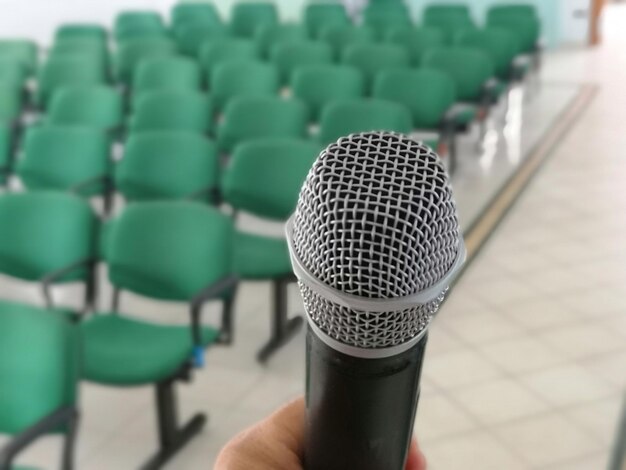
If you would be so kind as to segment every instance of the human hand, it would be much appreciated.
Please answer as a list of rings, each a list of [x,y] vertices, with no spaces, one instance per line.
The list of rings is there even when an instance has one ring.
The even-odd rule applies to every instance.
[[[305,404],[304,399],[300,398],[283,407],[264,420],[239,434],[228,443],[219,454],[214,470],[303,470],[302,461],[304,450],[304,438]],[[412,441],[406,466],[406,470],[426,470],[426,460],[418,448],[416,441]]]

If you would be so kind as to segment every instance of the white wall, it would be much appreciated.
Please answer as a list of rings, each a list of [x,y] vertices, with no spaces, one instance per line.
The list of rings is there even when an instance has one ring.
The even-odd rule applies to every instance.
[[[127,9],[149,9],[161,11],[166,18],[171,7],[177,0],[0,0],[0,37],[27,37],[32,38],[45,45],[50,43],[57,25],[64,22],[97,22],[110,27],[117,12]],[[280,9],[281,17],[285,20],[294,20],[298,18],[305,0],[274,0]],[[232,4],[239,0],[214,0],[225,17],[229,13]]]

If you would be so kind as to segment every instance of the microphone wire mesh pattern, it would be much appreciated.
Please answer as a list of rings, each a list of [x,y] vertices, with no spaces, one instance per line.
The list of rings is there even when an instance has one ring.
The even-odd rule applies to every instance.
[[[342,292],[370,299],[390,299],[415,294],[435,284],[447,275],[457,259],[462,245],[457,216],[448,176],[440,159],[426,146],[404,135],[390,132],[367,132],[342,138],[324,150],[311,169],[303,186],[294,217],[293,232],[293,248],[304,266],[318,281]],[[353,310],[330,301],[300,282],[300,288],[308,316],[321,331],[340,343],[361,348],[374,349],[398,346],[418,336],[427,326],[444,297],[446,287],[434,301],[393,312],[373,312]]]

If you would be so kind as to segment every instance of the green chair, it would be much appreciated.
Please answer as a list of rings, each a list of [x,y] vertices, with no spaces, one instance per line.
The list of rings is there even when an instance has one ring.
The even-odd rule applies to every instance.
[[[454,80],[457,94],[457,100],[474,104],[484,107],[488,106],[492,100],[494,84],[492,78],[494,74],[494,65],[489,56],[480,49],[456,46],[431,49],[425,53],[422,62],[422,66],[439,70],[447,74]]]
[[[505,29],[497,28],[486,28],[481,30],[475,29],[459,32],[456,38],[456,45],[475,48],[481,50],[490,57],[494,65],[494,72],[496,77],[504,83],[500,84],[505,88],[507,82],[519,77],[515,65],[515,59],[520,49],[520,44],[519,39],[514,32]]]
[[[295,100],[284,100],[277,97],[239,97],[231,101],[225,110],[223,120],[218,127],[217,136],[218,147],[222,152],[231,153],[237,145],[247,141],[260,138],[281,137],[303,138],[307,136],[308,113],[306,107],[302,102]]]
[[[193,367],[202,365],[204,349],[218,342],[230,342],[232,322],[231,313],[236,280],[232,273],[234,225],[229,217],[204,204],[188,201],[160,201],[131,204],[116,218],[109,223],[103,244],[109,279],[114,289],[113,309],[109,312],[98,312],[80,323],[83,345],[83,378],[88,381],[114,387],[154,386],[156,391],[156,405],[159,442],[159,451],[141,468],[160,469],[203,428],[206,418],[203,414],[197,414],[183,426],[178,426],[175,382],[190,380]],[[169,325],[136,318],[120,312],[119,305],[121,291],[128,291],[151,299],[190,304],[189,324]],[[223,302],[221,329],[202,325],[202,308],[211,300]]]
[[[114,134],[120,130],[123,124],[124,114],[123,100],[121,95],[116,89],[101,85],[92,86],[76,86],[60,88],[54,94],[51,100],[45,122],[55,125],[92,127],[110,132]]]
[[[26,81],[28,78],[28,74],[27,70],[19,59],[13,58],[4,58],[0,56],[0,83],[7,84],[13,86],[17,89],[24,89]]]
[[[322,113],[320,121],[320,130],[317,138],[321,145],[328,145],[341,137],[354,133],[380,130],[410,133],[412,129],[412,123],[411,114],[407,107],[388,101],[369,99],[353,100],[339,101],[329,104]]]
[[[38,86],[35,97],[36,102],[42,109],[46,108],[50,99],[56,90],[70,86],[89,86],[106,84],[106,72],[98,58],[82,54],[68,55],[70,54],[52,58],[41,67],[38,74]]]
[[[317,122],[324,107],[328,104],[337,100],[356,99],[365,96],[365,82],[362,74],[359,70],[352,67],[339,65],[312,65],[297,68],[292,75],[290,88],[294,96],[308,105],[312,122]]]
[[[38,58],[38,50],[37,45],[33,41],[26,39],[0,39],[0,57],[5,58],[12,58],[20,60],[23,63],[27,70],[29,75],[31,75],[37,70]]]
[[[62,285],[74,282],[85,283],[85,308],[92,306],[95,299],[95,272],[93,268],[96,258],[98,222],[88,202],[75,195],[61,192],[35,191],[33,192],[7,193],[0,196],[0,272],[6,275],[20,280],[41,283],[43,297],[48,307],[54,306],[51,290],[52,285]]]
[[[115,70],[117,79],[126,85],[130,85],[136,67],[143,59],[176,55],[176,46],[171,40],[163,38],[141,38],[127,41],[121,44],[118,49],[114,59]]]
[[[34,307],[5,301],[0,303],[0,380],[3,389],[0,398],[0,434],[8,434],[9,440],[0,446],[0,469],[17,469],[11,465],[18,455],[39,438],[48,435],[62,435],[64,440],[61,455],[61,469],[72,469],[74,462],[74,446],[79,414],[76,406],[80,351],[76,328],[67,321],[68,312]]]
[[[413,27],[413,22],[407,7],[404,3],[396,3],[389,5],[381,5],[371,4],[366,7],[363,13],[363,24],[373,30],[377,38],[381,40],[385,38],[390,30],[394,29],[403,28],[409,30]]]
[[[88,59],[97,60],[107,75],[110,62],[109,54],[106,42],[96,38],[71,38],[69,39],[62,39],[56,40],[49,51],[48,58],[49,61],[66,56],[78,56],[83,55]]]
[[[243,2],[239,3],[235,3],[231,11],[231,20],[230,27],[232,35],[247,38],[253,38],[261,26],[271,24],[269,25],[279,24],[278,12],[276,7],[273,3],[265,2]]]
[[[533,5],[523,4],[513,4],[509,5],[497,5],[490,8],[487,13],[487,19],[486,24],[488,28],[497,28],[509,31],[515,34],[519,42],[520,53],[530,55],[535,71],[538,71],[540,67],[541,57],[540,37],[541,33],[541,22]],[[518,75],[522,75],[528,65],[522,62],[518,68]]]
[[[306,176],[321,148],[310,141],[274,138],[254,140],[242,144],[234,151],[224,172],[222,190],[225,202],[233,208],[236,214],[246,213],[276,222],[285,222],[295,209],[300,189]],[[270,339],[257,355],[259,361],[264,362],[296,333],[302,323],[302,317],[288,318],[287,288],[289,283],[295,281],[292,270],[285,238],[269,237],[250,232],[239,231],[235,237],[234,271],[242,279],[253,281],[272,281],[272,314]]]
[[[384,70],[399,69],[408,69],[410,66],[410,58],[406,49],[392,44],[356,44],[346,48],[342,56],[342,63],[359,69],[364,75],[367,90],[371,91],[375,77],[380,72]]]
[[[80,195],[88,196],[101,195],[105,201],[105,209],[107,213],[110,206],[110,188],[109,179],[111,171],[111,141],[107,134],[100,129],[95,128],[71,126],[39,126],[28,129],[23,143],[23,153],[18,160],[16,172],[25,188],[29,190],[45,190],[70,191]]]
[[[257,45],[253,40],[224,38],[226,39],[218,39],[214,41],[208,41],[201,46],[199,54],[199,62],[206,77],[210,79],[214,68],[218,65],[225,62],[234,61],[260,60],[260,53]]]
[[[68,39],[96,39],[106,44],[108,37],[107,30],[102,26],[98,24],[80,23],[61,24],[56,30],[55,35],[55,42]]]
[[[138,11],[124,11],[119,13],[115,19],[114,28],[114,37],[118,43],[124,42],[128,40],[143,38],[155,38],[167,36],[167,32],[162,19],[159,13],[154,11]]]
[[[20,116],[22,112],[23,96],[23,90],[15,85],[10,83],[0,82],[0,124],[4,125],[8,125],[14,128],[18,126]]]
[[[304,24],[306,25],[310,37],[315,39],[319,38],[322,29],[330,25],[347,26],[351,24],[350,20],[345,9],[344,5],[338,2],[334,3],[330,2],[314,2],[307,5],[304,12]]]
[[[211,78],[211,93],[216,110],[222,111],[233,98],[245,96],[277,96],[280,88],[279,74],[275,67],[270,64],[253,61],[231,61],[222,63],[214,68]]]
[[[308,38],[306,30],[302,25],[296,24],[264,24],[259,27],[255,34],[255,40],[262,56],[269,57],[272,50],[276,45],[304,41]]]
[[[0,186],[6,185],[9,176],[11,172],[13,161],[13,143],[14,137],[12,129],[6,125],[0,125]]]
[[[333,63],[333,52],[331,48],[328,44],[317,41],[295,41],[291,43],[285,43],[276,45],[271,52],[270,60],[278,69],[283,84],[287,84],[291,78],[293,71],[302,66],[313,65],[324,65]]]
[[[387,42],[401,46],[407,49],[413,65],[418,66],[421,62],[424,53],[429,49],[436,47],[440,47],[444,45],[444,36],[440,29],[429,27],[418,27],[411,29],[401,28],[392,28],[388,31]]]
[[[438,132],[439,137],[437,142],[430,142],[431,147],[437,148],[439,154],[443,155],[449,145],[450,167],[450,173],[454,173],[457,159],[455,135],[458,128],[459,121],[466,118],[461,114],[467,112],[463,108],[455,107],[456,95],[454,80],[442,71],[424,68],[414,70],[390,71],[383,71],[377,76],[374,87],[373,96],[377,99],[394,102],[407,107],[411,111],[413,128],[421,130]],[[473,114],[473,108],[469,108]]]
[[[198,57],[203,44],[217,40],[224,39],[228,34],[228,30],[224,25],[218,24],[213,24],[209,26],[198,22],[187,22],[177,27],[174,31],[174,35],[177,46],[180,53],[194,58]]]
[[[333,49],[335,59],[340,60],[344,49],[352,45],[373,43],[375,40],[374,33],[371,29],[363,27],[359,27],[351,25],[331,24],[325,26],[320,30],[319,39],[329,44]]]
[[[202,83],[200,68],[196,61],[184,57],[172,56],[145,59],[139,63],[135,69],[132,85],[134,99],[147,92],[159,90],[164,90],[199,91]]]
[[[433,4],[427,6],[423,12],[422,17],[422,25],[440,29],[444,35],[446,45],[452,45],[455,37],[459,31],[474,28],[476,27],[472,18],[468,5],[464,4]]]
[[[194,133],[180,131],[156,131],[130,135],[124,149],[124,157],[117,164],[115,170],[115,187],[128,202],[153,200],[194,198],[215,203],[219,176],[219,161],[214,143],[202,136]]]
[[[135,109],[130,121],[130,132],[169,130],[182,130],[206,134],[213,129],[213,104],[207,95],[199,92],[178,90],[159,90],[145,93],[137,100]]]
[[[216,7],[213,3],[205,2],[197,2],[181,2],[173,6],[171,13],[172,24],[175,29],[184,24],[187,24],[195,22],[200,22],[204,25],[215,24],[221,24],[221,17]]]

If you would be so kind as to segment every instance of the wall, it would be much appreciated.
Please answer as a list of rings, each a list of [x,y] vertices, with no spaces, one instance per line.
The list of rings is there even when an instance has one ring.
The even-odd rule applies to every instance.
[[[0,36],[25,36],[34,38],[44,44],[49,44],[56,25],[63,22],[80,21],[102,22],[110,27],[117,12],[123,9],[156,9],[166,15],[176,0],[0,0],[0,8],[3,13],[0,17]],[[572,31],[571,18],[566,15],[569,10],[565,8],[572,0],[407,0],[411,8],[417,17],[425,4],[436,3],[455,3],[466,1],[471,5],[476,20],[481,23],[489,6],[496,3],[518,3],[522,1],[533,3],[541,16],[545,42],[551,47],[571,40]],[[287,21],[297,20],[303,7],[307,0],[274,0],[280,8],[282,18]],[[240,0],[214,0],[225,16],[235,2]],[[362,0],[343,0],[347,3],[354,4]],[[577,23],[578,35],[580,36],[580,23]],[[589,0],[574,0],[584,3]]]

